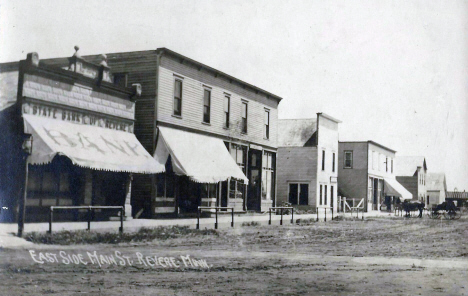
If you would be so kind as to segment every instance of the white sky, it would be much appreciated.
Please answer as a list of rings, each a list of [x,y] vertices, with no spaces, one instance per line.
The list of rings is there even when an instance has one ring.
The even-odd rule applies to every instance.
[[[340,140],[373,140],[398,151],[398,155],[425,155],[429,171],[446,173],[449,189],[468,190],[468,1],[283,1],[34,1],[0,0],[0,63],[25,59],[27,52],[37,51],[41,58],[72,56],[74,44],[80,46],[82,55],[99,53],[144,50],[166,47],[283,97],[279,107],[279,118],[314,118],[316,112],[325,112],[343,121],[340,128]]]

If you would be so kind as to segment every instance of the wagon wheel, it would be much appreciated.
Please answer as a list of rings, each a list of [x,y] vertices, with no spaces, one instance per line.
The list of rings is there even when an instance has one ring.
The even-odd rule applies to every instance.
[[[434,212],[436,211],[428,213],[429,218],[434,219],[441,219],[442,215],[438,212]]]
[[[452,211],[448,211],[444,213],[444,218],[448,220],[451,220],[460,219],[461,215],[461,213],[460,212]]]

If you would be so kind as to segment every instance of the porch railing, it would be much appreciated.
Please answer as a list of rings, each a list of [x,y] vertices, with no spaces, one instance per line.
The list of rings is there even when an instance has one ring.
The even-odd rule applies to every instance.
[[[124,206],[51,206],[50,208],[49,225],[49,233],[52,234],[53,214],[55,210],[69,210],[82,209],[87,210],[87,230],[89,231],[90,229],[92,217],[92,211],[96,209],[119,209],[121,210],[120,217],[120,223],[119,232],[123,234],[123,224],[124,210]]]

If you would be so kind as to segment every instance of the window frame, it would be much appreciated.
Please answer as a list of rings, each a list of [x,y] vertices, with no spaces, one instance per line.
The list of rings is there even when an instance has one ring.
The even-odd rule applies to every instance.
[[[202,109],[203,115],[202,122],[206,124],[210,124],[211,120],[211,89],[206,87],[203,87],[203,96],[202,100],[203,110]],[[208,93],[208,105],[206,105],[205,98],[205,94]],[[206,112],[207,109],[207,114]]]
[[[265,108],[264,111],[264,138],[265,140],[269,140],[270,138],[270,109]],[[266,121],[268,122],[265,122]]]
[[[248,101],[242,100],[241,105],[242,103],[241,112],[241,133],[246,134],[248,133]],[[243,113],[245,107],[245,123],[244,120]]]
[[[326,156],[325,149],[322,149],[322,171],[325,171],[325,160]]]
[[[334,151],[332,154],[332,172],[335,172],[336,168],[335,169],[336,163],[336,154]]]
[[[174,80],[173,97],[173,114],[171,115],[178,117],[182,117],[182,112],[183,92],[183,79],[177,76],[174,76]],[[178,99],[176,96],[176,86],[179,81],[180,83],[180,96]],[[179,113],[176,112],[176,100],[180,101],[179,102]]]
[[[346,169],[353,169],[353,150],[344,150],[344,159],[343,168]],[[348,154],[348,152],[350,156],[351,156],[349,160],[350,160],[350,164],[348,167],[346,164],[347,159],[346,158],[346,154]]]
[[[230,126],[230,108],[231,96],[228,94],[224,94],[224,106],[223,104],[224,112],[224,126],[225,128],[229,128]],[[227,112],[226,109],[226,100],[227,102]]]

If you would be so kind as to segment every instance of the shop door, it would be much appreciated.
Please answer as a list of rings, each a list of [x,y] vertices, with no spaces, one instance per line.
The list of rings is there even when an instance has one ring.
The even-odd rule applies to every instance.
[[[247,206],[247,210],[256,211],[260,211],[261,207],[260,208],[261,202],[261,171],[262,151],[253,149],[250,149],[248,155],[248,160],[249,164],[248,169],[248,174],[249,182],[248,189]]]

